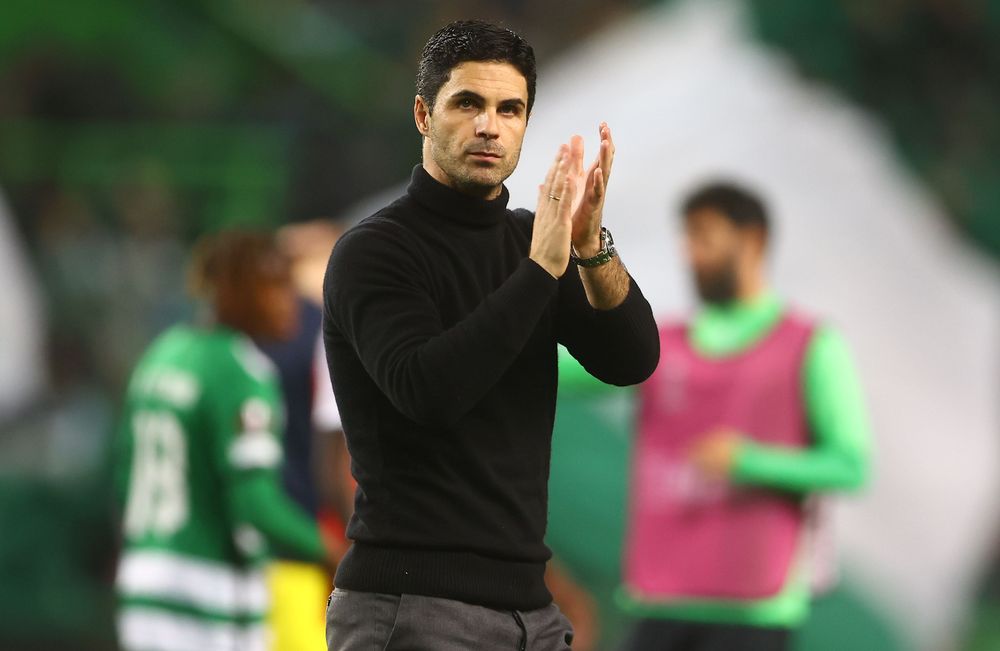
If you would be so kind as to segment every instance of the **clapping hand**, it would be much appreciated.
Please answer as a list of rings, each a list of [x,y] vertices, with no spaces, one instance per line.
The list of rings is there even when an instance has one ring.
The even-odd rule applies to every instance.
[[[575,197],[576,185],[570,182],[569,175],[571,164],[570,149],[566,144],[562,144],[543,184],[539,186],[539,192],[532,234],[529,257],[556,279],[564,274],[569,263],[570,243],[572,227],[571,212]]]
[[[600,232],[607,185],[610,176],[615,150],[610,129],[606,123],[602,122],[599,127],[600,142],[598,155],[586,172],[583,167],[584,153],[583,137],[576,135],[571,139],[569,147],[570,158],[567,177],[576,190],[571,213],[572,225],[571,241],[580,257],[590,257],[597,254],[601,247]]]

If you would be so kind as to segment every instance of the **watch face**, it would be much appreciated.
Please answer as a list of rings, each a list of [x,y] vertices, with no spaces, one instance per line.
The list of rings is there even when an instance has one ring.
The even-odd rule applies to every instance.
[[[604,231],[605,239],[604,246],[605,250],[609,249],[613,246],[614,242],[611,232],[605,228]]]

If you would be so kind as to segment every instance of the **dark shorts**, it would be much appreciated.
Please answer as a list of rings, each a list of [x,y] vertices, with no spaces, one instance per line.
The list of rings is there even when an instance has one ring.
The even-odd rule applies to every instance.
[[[621,651],[786,651],[791,648],[791,633],[786,629],[757,627],[732,624],[691,622],[665,619],[648,619],[637,622]]]
[[[466,651],[472,649],[479,651],[565,651],[570,649],[573,633],[570,623],[554,604],[534,611],[498,610],[451,600],[417,595],[394,595],[343,590],[338,588],[332,594],[327,614],[327,643],[330,651],[380,651],[393,649],[411,651]]]

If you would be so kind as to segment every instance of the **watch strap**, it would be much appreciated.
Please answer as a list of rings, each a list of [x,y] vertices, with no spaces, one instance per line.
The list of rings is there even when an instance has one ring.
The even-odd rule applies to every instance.
[[[608,229],[602,226],[600,232],[601,250],[594,256],[587,258],[580,258],[571,247],[570,260],[574,263],[581,267],[590,268],[601,266],[605,264],[618,255],[614,244],[613,239]]]

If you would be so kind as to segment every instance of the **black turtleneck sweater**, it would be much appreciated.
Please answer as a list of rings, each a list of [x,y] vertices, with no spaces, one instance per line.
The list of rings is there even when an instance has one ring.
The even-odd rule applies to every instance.
[[[405,195],[345,233],[333,251],[326,276],[324,335],[329,366],[357,481],[356,510],[347,531],[354,544],[338,568],[336,586],[349,590],[434,596],[502,609],[532,610],[552,601],[543,581],[546,559],[547,487],[557,388],[557,342],[562,343],[595,377],[618,386],[641,382],[655,370],[659,355],[658,333],[648,304],[633,280],[624,303],[609,311],[597,311],[588,304],[577,270],[571,267],[558,281],[528,257],[533,216],[528,210],[507,210],[507,188],[493,201],[480,200],[447,188],[417,165]]]

